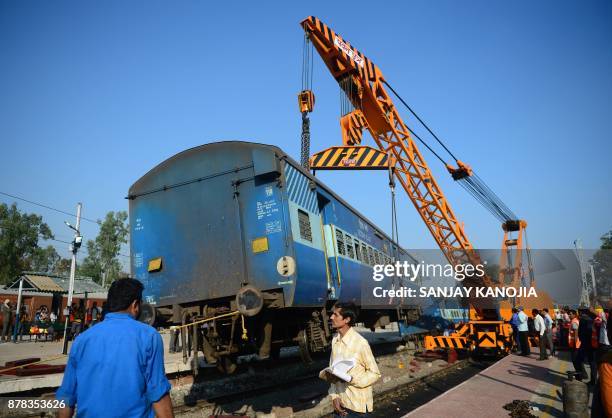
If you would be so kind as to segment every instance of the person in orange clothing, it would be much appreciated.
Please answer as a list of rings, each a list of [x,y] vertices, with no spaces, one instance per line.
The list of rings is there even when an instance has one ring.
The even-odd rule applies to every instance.
[[[601,417],[606,418],[612,418],[612,350],[609,350],[600,357],[598,366],[599,374],[599,378],[593,393],[593,401],[591,411],[591,418],[597,418]]]
[[[583,361],[579,355],[579,350],[581,346],[581,341],[580,341],[578,332],[579,328],[579,321],[577,313],[575,310],[569,310],[570,326],[568,336],[568,345],[570,349],[571,358],[575,371],[580,373],[575,378],[580,381],[587,377],[586,370],[585,370]]]

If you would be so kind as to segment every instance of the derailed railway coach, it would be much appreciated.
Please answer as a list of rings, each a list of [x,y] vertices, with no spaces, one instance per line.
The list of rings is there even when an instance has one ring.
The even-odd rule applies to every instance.
[[[142,315],[144,321],[156,326],[180,325],[182,344],[195,349],[194,364],[200,351],[207,362],[214,363],[225,372],[234,371],[237,356],[255,352],[262,358],[278,356],[281,346],[299,345],[303,359],[309,361],[311,353],[326,350],[331,342],[332,332],[328,320],[330,308],[336,301],[353,301],[360,307],[363,282],[372,280],[373,266],[411,257],[378,228],[276,146],[248,142],[228,141],[199,146],[180,153],[159,164],[131,186],[128,194],[131,232],[132,275],[144,284]],[[404,305],[403,300],[393,300],[384,308],[360,309],[358,321],[373,329],[399,320],[401,333],[418,312],[418,307]]]

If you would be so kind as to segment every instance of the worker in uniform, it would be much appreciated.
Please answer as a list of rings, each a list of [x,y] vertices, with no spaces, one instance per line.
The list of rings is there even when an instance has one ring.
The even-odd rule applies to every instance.
[[[591,418],[602,417],[612,417],[612,352],[610,349],[610,339],[608,334],[607,325],[609,315],[599,306],[595,311],[598,316],[594,319],[592,346],[597,351],[595,355],[599,378],[595,381],[591,411]]]
[[[569,310],[570,324],[568,336],[568,345],[570,349],[571,358],[575,371],[579,373],[576,377],[577,380],[582,381],[585,376],[586,378],[586,371],[583,363],[579,355],[579,350],[581,343],[578,332],[579,328],[579,321],[576,310]]]
[[[334,409],[334,417],[354,418],[359,417],[366,417],[368,413],[373,411],[373,403],[372,386],[381,376],[370,347],[366,339],[358,333],[353,328],[357,316],[355,304],[351,303],[339,303],[334,306],[331,318],[332,326],[337,332],[332,341],[332,351],[330,359],[330,366],[339,359],[352,360],[356,363],[347,371],[350,381],[345,381],[337,377],[326,369],[320,372],[319,377],[327,382],[331,383],[329,391]]]

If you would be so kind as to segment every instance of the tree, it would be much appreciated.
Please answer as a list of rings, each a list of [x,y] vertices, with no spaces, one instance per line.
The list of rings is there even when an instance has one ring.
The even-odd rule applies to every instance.
[[[107,212],[107,214],[100,226],[100,230],[95,240],[88,240],[86,244],[88,255],[84,260],[79,270],[79,274],[91,277],[98,283],[102,283],[109,284],[120,276],[121,270],[121,264],[118,259],[122,243],[127,243],[127,239],[129,231],[127,223],[128,214],[124,211],[114,212]]]
[[[595,283],[598,296],[609,296],[612,292],[612,230],[600,237],[601,241],[601,245],[599,250],[594,255],[591,261],[592,262],[595,275]]]
[[[45,272],[49,273],[54,272],[56,264],[61,260],[61,257],[53,246],[50,245],[45,248],[36,248],[33,252],[28,261],[29,266],[29,270],[40,272]]]
[[[27,269],[33,271],[61,275],[68,275],[71,267],[71,260],[61,257],[53,246],[49,245],[44,248],[36,248],[30,257],[26,260]]]
[[[3,203],[0,206],[0,283],[7,284],[14,280],[20,275],[22,271],[31,269],[33,259],[41,262],[43,254],[46,250],[41,249],[38,244],[39,238],[46,239],[52,239],[53,235],[48,225],[42,221],[42,217],[34,214],[21,213],[14,202],[10,207]]]

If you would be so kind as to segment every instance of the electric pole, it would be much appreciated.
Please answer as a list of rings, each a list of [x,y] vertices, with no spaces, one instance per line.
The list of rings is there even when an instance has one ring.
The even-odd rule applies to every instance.
[[[82,242],[82,238],[80,234],[80,229],[81,209],[82,203],[77,203],[77,213],[76,226],[73,226],[67,222],[65,222],[67,226],[74,230],[75,234],[72,242],[70,245],[70,249],[72,253],[69,287],[67,305],[64,311],[65,319],[65,323],[63,341],[63,348],[62,352],[65,356],[67,354],[68,344],[67,332],[69,324],[70,309],[72,305],[73,294],[74,290],[74,285],[76,270],[76,258],[78,250],[80,247]]]

